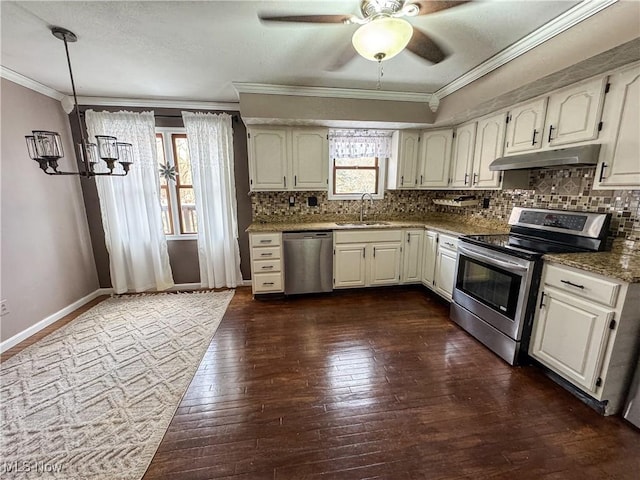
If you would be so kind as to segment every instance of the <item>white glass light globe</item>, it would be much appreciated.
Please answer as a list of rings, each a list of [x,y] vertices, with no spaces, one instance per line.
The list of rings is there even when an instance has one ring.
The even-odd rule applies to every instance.
[[[413,27],[405,20],[399,18],[387,17],[376,19],[358,28],[351,39],[354,47],[359,54],[365,58],[372,61],[382,61],[390,59],[402,51],[408,44],[413,34]]]

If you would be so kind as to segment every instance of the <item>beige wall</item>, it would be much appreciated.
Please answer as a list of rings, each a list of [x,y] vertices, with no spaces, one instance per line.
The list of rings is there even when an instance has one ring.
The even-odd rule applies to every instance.
[[[98,284],[79,179],[74,176],[51,177],[43,174],[36,163],[28,158],[24,137],[34,129],[54,130],[62,134],[66,156],[60,163],[66,169],[71,169],[71,161],[74,157],[68,121],[58,101],[3,79],[1,83],[1,239],[0,296],[7,300],[10,313],[0,318],[0,339],[4,341],[96,290]]]

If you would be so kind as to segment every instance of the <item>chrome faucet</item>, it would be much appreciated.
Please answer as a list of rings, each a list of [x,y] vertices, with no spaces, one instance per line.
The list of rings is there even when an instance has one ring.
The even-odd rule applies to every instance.
[[[371,194],[367,192],[364,192],[361,197],[360,216],[360,222],[363,222],[365,197],[368,196],[372,206],[373,204],[373,198]]]

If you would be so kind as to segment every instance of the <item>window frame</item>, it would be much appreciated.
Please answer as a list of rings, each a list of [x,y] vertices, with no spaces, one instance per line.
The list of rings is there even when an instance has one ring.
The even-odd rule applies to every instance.
[[[172,225],[173,233],[164,235],[167,240],[193,240],[198,238],[198,233],[182,233],[182,217],[180,207],[179,189],[181,185],[179,175],[173,185],[170,184],[171,180],[167,182],[167,190],[170,207],[169,216]],[[186,129],[182,127],[155,127],[156,136],[161,133],[165,157],[167,164],[174,167],[178,173],[180,168],[175,161],[175,146],[173,140],[174,134],[186,139]],[[193,188],[192,185],[182,185],[183,188]],[[163,189],[162,184],[159,189]]]
[[[329,179],[328,200],[360,200],[364,192],[344,194],[335,194],[336,170],[369,170],[376,169],[376,187],[377,193],[371,193],[372,198],[377,200],[384,198],[384,192],[386,173],[386,158],[382,157],[368,157],[371,158],[375,158],[377,163],[377,167],[336,167],[336,158],[331,158],[329,162]]]

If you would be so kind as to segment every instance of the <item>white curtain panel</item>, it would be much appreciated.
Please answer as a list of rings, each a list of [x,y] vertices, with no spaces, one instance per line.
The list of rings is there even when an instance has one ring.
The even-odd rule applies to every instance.
[[[204,288],[236,287],[242,280],[238,242],[237,208],[234,169],[233,138],[232,119],[230,115],[224,114],[182,112],[183,119],[187,134],[198,223],[198,249],[201,285]]]
[[[391,142],[393,131],[335,129],[329,131],[329,150],[330,158],[364,158],[368,157],[391,158],[392,142]]]
[[[87,110],[85,116],[90,141],[94,141],[94,135],[109,135],[117,137],[119,142],[127,142],[133,145],[134,161],[129,174],[125,177],[95,176],[107,248],[110,256],[110,269],[112,285],[116,294],[131,291],[140,292],[151,289],[164,290],[174,285],[165,236],[163,230],[159,193],[160,187],[156,150],[154,112],[97,112]],[[101,160],[100,171],[107,171]],[[119,165],[116,171],[122,171]]]

